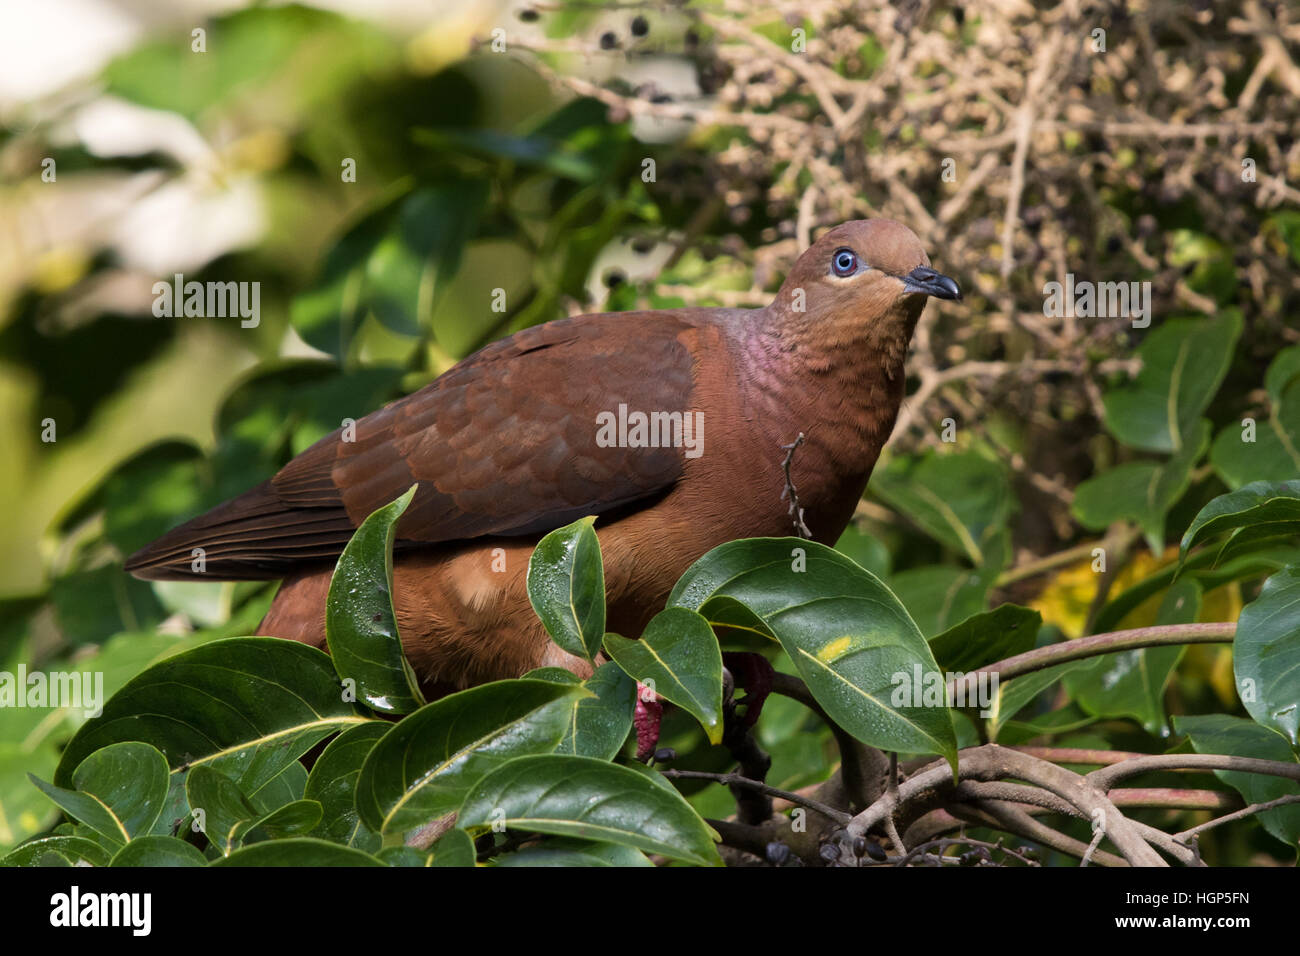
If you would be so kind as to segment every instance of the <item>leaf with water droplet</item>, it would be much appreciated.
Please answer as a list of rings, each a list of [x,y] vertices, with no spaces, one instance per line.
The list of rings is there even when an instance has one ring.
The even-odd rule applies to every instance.
[[[396,523],[410,503],[419,485],[413,485],[403,496],[372,513],[360,526],[340,557],[331,582],[327,602],[326,625],[328,645],[335,668],[341,678],[355,680],[359,699],[376,711],[406,715],[424,704],[417,680],[403,652],[392,600],[392,548]]]
[[[600,647],[604,634],[606,612],[603,569],[599,542],[593,527],[595,517],[590,516],[551,532],[541,539],[530,558],[527,579],[527,586],[530,602],[553,640],[568,653],[591,661]]]
[[[667,603],[699,611],[714,626],[743,624],[737,604],[747,609],[751,618],[745,629],[776,637],[819,702],[835,722],[866,744],[887,750],[944,755],[955,768],[957,742],[950,711],[942,702],[931,706],[917,694],[902,704],[894,702],[900,681],[911,682],[919,673],[924,684],[931,684],[940,674],[930,647],[900,601],[879,579],[840,553],[814,542],[795,538],[757,538],[731,542],[714,549],[694,564],[678,581]]]

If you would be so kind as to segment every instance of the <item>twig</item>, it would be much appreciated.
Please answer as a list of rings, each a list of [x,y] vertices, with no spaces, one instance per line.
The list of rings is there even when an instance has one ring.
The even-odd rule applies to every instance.
[[[1282,806],[1300,803],[1300,794],[1288,794],[1272,800],[1250,805],[1175,834],[1172,838],[1181,843],[1188,843],[1193,840],[1201,833],[1207,830],[1272,809]]]
[[[796,533],[802,538],[811,539],[812,533],[804,521],[804,509],[799,505],[796,489],[792,481],[790,468],[795,452],[805,441],[805,434],[800,432],[794,442],[780,447],[787,453],[782,465],[785,481],[785,490],[781,498],[789,497],[789,513],[792,517]]]
[[[768,796],[776,797],[821,814],[839,823],[846,823],[851,819],[849,814],[816,800],[799,794],[773,787],[761,781],[752,780],[735,773],[718,773],[699,771],[669,769],[660,772],[669,779],[690,779],[705,780],[730,787],[734,786],[750,789]]]

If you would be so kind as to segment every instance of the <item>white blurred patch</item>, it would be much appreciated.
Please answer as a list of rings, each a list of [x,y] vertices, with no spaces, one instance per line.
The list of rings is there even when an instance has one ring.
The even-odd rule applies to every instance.
[[[93,76],[113,57],[131,47],[144,33],[139,19],[117,5],[96,0],[39,0],[35,2],[5,0],[0,18],[0,118],[27,102],[53,94],[72,83]]]
[[[102,157],[142,155],[155,152],[173,157],[180,164],[186,166],[211,165],[214,161],[213,151],[190,122],[178,114],[145,108],[111,96],[103,96],[77,110],[70,123],[70,131],[92,154]]]
[[[591,302],[602,307],[611,292],[606,280],[614,272],[620,273],[625,280],[633,282],[655,278],[671,257],[675,247],[672,242],[655,242],[647,238],[635,238],[621,237],[607,244],[596,257],[588,277],[586,288]],[[637,251],[646,245],[650,247],[643,252]]]
[[[208,185],[203,176],[190,176],[165,184],[150,192],[125,211],[112,232],[111,241],[126,265],[161,277],[176,272],[195,271],[211,260],[232,250],[252,245],[261,237],[266,227],[261,188],[256,178],[248,175],[229,179],[218,186]]]

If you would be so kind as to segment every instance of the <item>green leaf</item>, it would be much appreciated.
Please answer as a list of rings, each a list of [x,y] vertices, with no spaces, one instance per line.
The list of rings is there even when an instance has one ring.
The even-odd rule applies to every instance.
[[[539,542],[530,559],[527,576],[527,586],[530,602],[550,635],[562,649],[590,661],[600,647],[604,632],[606,614],[603,569],[599,542],[593,528],[595,517],[587,517],[549,533]]]
[[[1211,448],[1210,459],[1218,474],[1230,488],[1237,488],[1256,480],[1283,481],[1300,475],[1300,381],[1292,383],[1284,394],[1273,398],[1271,413],[1265,421],[1256,421],[1249,429],[1245,423],[1231,423],[1220,431]]]
[[[462,251],[476,229],[488,195],[487,182],[464,180],[418,189],[402,200],[394,229],[377,242],[367,262],[365,276],[365,297],[378,320],[394,332],[414,336],[429,331],[430,319],[439,299],[459,267]]]
[[[1013,502],[1009,483],[1004,466],[976,452],[940,454],[931,452],[917,458],[894,457],[885,468],[875,470],[869,488],[897,511],[916,523],[927,533],[949,548],[967,557],[977,566],[988,564],[993,556],[1001,556],[1004,550],[993,546],[997,538],[1005,533]]]
[[[268,813],[304,798],[304,792],[309,773],[302,763],[295,761],[284,768],[281,772],[259,787],[245,792],[249,800],[261,813]],[[384,722],[376,720],[370,723],[386,726]]]
[[[1173,717],[1176,733],[1188,735],[1198,754],[1222,754],[1292,763],[1300,760],[1282,735],[1253,721],[1222,714],[1177,716]],[[1215,771],[1215,776],[1236,789],[1247,804],[1267,802],[1282,796],[1300,794],[1300,783],[1287,778],[1237,771]],[[1300,804],[1291,804],[1259,813],[1255,816],[1266,831],[1295,850],[1300,849]]]
[[[137,836],[149,833],[162,811],[168,794],[169,778],[165,758],[154,748],[146,744],[129,742],[108,746],[89,755],[77,768],[73,775],[74,790],[58,787],[30,775],[32,782],[70,816],[91,828],[115,845],[125,844]]]
[[[366,305],[364,294],[366,262],[386,232],[394,205],[409,191],[409,180],[401,181],[380,197],[363,216],[344,233],[325,255],[320,273],[311,286],[294,297],[290,307],[290,324],[308,344],[330,354],[340,362],[347,357],[351,343],[365,317]]]
[[[100,749],[86,757],[74,771],[73,782],[76,790],[93,795],[110,811],[131,839],[150,832],[164,810],[170,782],[166,758],[155,748],[145,743],[125,742]],[[117,831],[105,834],[117,840]]]
[[[928,642],[939,668],[948,673],[966,673],[1033,649],[1042,620],[1040,612],[1012,604],[1004,604],[992,611],[974,615],[932,638]]]
[[[18,847],[0,859],[0,867],[28,867],[73,866],[85,864],[98,867],[109,865],[112,854],[101,845],[91,840],[74,836],[53,836],[30,841]]]
[[[1265,377],[1265,387],[1274,405],[1281,403],[1284,395],[1300,376],[1300,345],[1294,345],[1279,351],[1271,361]]]
[[[1286,531],[1300,527],[1300,479],[1281,482],[1257,481],[1217,497],[1205,505],[1194,518],[1180,543],[1180,557],[1185,561],[1188,551],[1195,545],[1218,534],[1239,529],[1267,526]]]
[[[439,838],[429,849],[427,856],[427,865],[437,867],[473,867],[476,862],[476,853],[473,840],[463,829],[452,829]]]
[[[537,845],[498,857],[492,864],[498,867],[652,867],[653,863],[639,850],[616,844],[557,837],[543,840]]]
[[[834,548],[851,559],[860,566],[883,579],[888,578],[891,568],[891,556],[886,545],[879,539],[857,529],[854,525],[850,524],[841,535]]]
[[[330,742],[313,766],[307,780],[304,797],[320,802],[323,809],[322,821],[311,835],[370,852],[378,851],[383,839],[363,824],[356,809],[356,789],[362,765],[376,742],[391,729],[391,725],[382,721],[375,721],[350,728]]]
[[[1277,230],[1283,242],[1286,246],[1294,262],[1300,266],[1300,212],[1290,209],[1284,209],[1273,214],[1267,223]]]
[[[269,839],[280,839],[299,836],[307,836],[322,820],[322,805],[317,801],[305,799],[293,802],[268,813],[258,819],[239,824],[233,837],[241,845],[247,845]]]
[[[123,845],[130,840],[130,835],[109,808],[97,796],[55,786],[29,774],[29,780],[70,817],[81,822],[105,838],[113,846]]]
[[[988,605],[989,579],[977,572],[950,566],[926,566],[895,573],[888,581],[889,587],[904,605],[924,635],[936,635],[970,617],[985,611]]]
[[[1145,533],[1149,547],[1157,554],[1164,551],[1165,517],[1190,486],[1192,472],[1208,443],[1209,423],[1203,420],[1192,427],[1196,437],[1189,435],[1176,453],[1163,464],[1148,462],[1132,462],[1119,465],[1081,483],[1076,490],[1071,510],[1085,528],[1103,530],[1118,521],[1128,519],[1137,522]]]
[[[473,840],[464,830],[450,829],[427,849],[421,850],[408,846],[391,846],[383,849],[375,855],[388,866],[411,868],[444,867],[472,867],[476,865],[476,853]]]
[[[108,865],[115,867],[199,867],[206,866],[208,862],[201,851],[183,840],[168,836],[150,835],[140,837],[132,841],[114,855]]]
[[[1242,317],[1237,309],[1224,309],[1216,319],[1171,319],[1149,334],[1137,351],[1143,367],[1133,380],[1104,394],[1105,422],[1113,435],[1128,446],[1148,451],[1172,453],[1181,450],[1189,433],[1214,398],[1229,366],[1242,328]]]
[[[1186,645],[1177,645],[1134,649],[1083,660],[1065,675],[1065,685],[1072,699],[1090,714],[1101,717],[1132,717],[1138,720],[1148,732],[1158,736],[1167,736],[1164,702],[1164,691],[1171,675],[1186,651]],[[1158,611],[1155,623],[1161,625],[1190,623],[1196,620],[1200,612],[1202,593],[1201,585],[1193,578],[1183,577],[1168,589]]]
[[[577,700],[563,738],[556,748],[556,752],[611,760],[619,753],[632,727],[636,700],[636,682],[616,663],[608,662],[597,669],[582,685],[596,696]]]
[[[709,827],[679,794],[666,790],[635,771],[592,758],[555,755],[537,755],[514,759],[479,781],[464,801],[457,824],[468,829],[493,826],[612,843],[700,865],[721,865]]]
[[[188,775],[186,785],[187,800],[195,815],[198,827],[224,855],[238,848],[241,834],[241,825],[258,819],[261,815],[231,778],[207,765],[193,767]]]
[[[404,718],[373,746],[362,767],[356,790],[356,806],[363,824],[382,834],[402,833],[457,809],[472,785],[497,766],[518,756],[552,751],[564,736],[574,701],[589,694],[583,687],[532,680],[510,680],[483,685],[445,697]]]
[[[1300,566],[1289,566],[1268,578],[1256,599],[1241,610],[1233,646],[1234,669],[1238,691],[1246,709],[1254,720],[1263,726],[1281,732],[1295,747],[1300,726]]]
[[[85,725],[67,745],[55,777],[56,783],[71,782],[72,769],[94,750],[125,740],[137,740],[158,747],[173,769],[208,764],[232,777],[244,791],[255,791],[316,744],[341,729],[370,720],[353,704],[345,702],[329,656],[300,642],[270,638],[231,638],[205,644],[155,664],[127,683],[104,707],[102,717]]]
[[[1300,563],[1300,547],[1267,547],[1265,542],[1256,548],[1227,558],[1227,548],[1217,553],[1208,550],[1192,554],[1184,564],[1170,563],[1108,602],[1098,615],[1093,627],[1094,634],[1117,630],[1126,616],[1156,594],[1167,589],[1180,574],[1191,576],[1200,584],[1204,594],[1231,582],[1265,576],[1290,563]]]
[[[299,837],[286,839],[266,841],[242,848],[212,863],[216,867],[334,867],[383,866],[374,856],[355,849],[312,838]]]
[[[403,652],[392,597],[392,552],[395,525],[415,495],[418,485],[413,485],[404,495],[369,515],[354,534],[339,559],[331,579],[326,608],[326,634],[331,657],[340,679],[356,681],[357,696],[373,709],[390,714],[407,714],[425,703],[415,675]]]
[[[1084,662],[1071,661],[1026,674],[998,684],[996,696],[990,709],[989,730],[990,739],[997,740],[1003,726],[1042,692],[1060,680],[1068,673]]]
[[[708,621],[696,611],[671,606],[657,615],[649,622],[640,640],[631,640],[612,633],[605,635],[604,645],[607,652],[620,667],[635,680],[653,687],[657,693],[697,718],[704,728],[711,744],[720,744],[723,731],[722,708],[722,660],[720,648]]]
[[[831,548],[797,538],[760,538],[730,542],[708,552],[680,578],[669,598],[669,605],[697,609],[709,620],[711,602],[722,596],[746,605],[778,639],[819,702],[840,726],[868,745],[901,752],[941,754],[955,761],[956,737],[949,709],[910,699],[895,703],[920,672],[923,681],[942,680],[930,648],[901,603],[880,580]]]

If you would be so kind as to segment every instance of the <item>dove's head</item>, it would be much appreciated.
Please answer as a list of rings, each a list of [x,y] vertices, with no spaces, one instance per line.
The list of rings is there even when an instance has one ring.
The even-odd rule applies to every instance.
[[[820,335],[833,344],[846,344],[861,340],[906,345],[927,298],[960,299],[958,283],[930,267],[930,260],[917,237],[906,225],[888,218],[848,221],[821,235],[797,260],[769,309],[780,324],[811,336]]]

